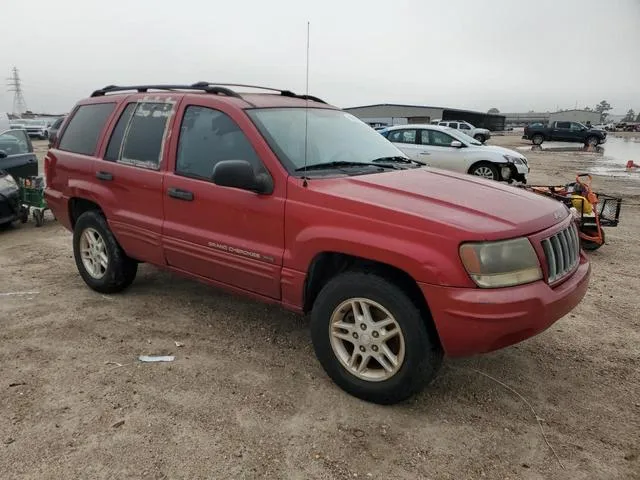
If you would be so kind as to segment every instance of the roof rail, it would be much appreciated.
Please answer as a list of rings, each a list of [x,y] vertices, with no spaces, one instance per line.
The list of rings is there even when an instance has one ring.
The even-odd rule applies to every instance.
[[[123,86],[109,85],[93,92],[92,91],[91,97],[105,96],[108,93],[131,91],[136,91],[140,93],[145,93],[151,90],[175,91],[180,90],[195,90],[213,94],[224,95],[232,97],[241,98],[241,96],[232,90],[227,88],[199,83],[195,84],[189,85],[145,85]]]
[[[224,83],[214,83],[201,81],[193,84],[192,87],[213,87],[217,86],[224,87],[239,87],[259,89],[264,90],[276,92],[283,96],[308,100],[314,101],[320,103],[326,103],[325,101],[317,97],[309,95],[299,95],[289,90],[285,90],[268,87],[244,84]]]

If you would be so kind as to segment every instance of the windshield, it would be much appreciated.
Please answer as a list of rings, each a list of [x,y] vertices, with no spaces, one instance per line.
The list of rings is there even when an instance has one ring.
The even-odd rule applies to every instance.
[[[249,110],[248,113],[280,160],[291,173],[305,165],[305,124],[307,132],[307,166],[329,162],[353,162],[366,164],[383,157],[407,157],[403,153],[377,132],[351,114],[338,110],[310,108],[270,108]]]
[[[472,137],[469,136],[456,129],[454,129],[449,127],[445,127],[445,131],[450,135],[462,142],[469,145],[478,146],[482,146],[482,143],[479,142]]]

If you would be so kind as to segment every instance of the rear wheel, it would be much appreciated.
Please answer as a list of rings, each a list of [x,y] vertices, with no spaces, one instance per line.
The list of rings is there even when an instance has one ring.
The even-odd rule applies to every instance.
[[[484,135],[480,134],[476,134],[475,136],[474,134],[474,139],[475,139],[480,142],[483,143],[486,141],[486,137]]]
[[[73,244],[75,261],[80,274],[87,285],[94,290],[103,293],[115,293],[123,290],[129,286],[135,278],[137,273],[137,262],[127,256],[118,243],[109,228],[105,218],[99,211],[92,210],[84,213],[78,218],[74,230]]]
[[[597,137],[593,136],[586,138],[585,144],[586,146],[593,147],[597,146],[599,144],[599,140]]]
[[[544,136],[539,134],[537,134],[532,136],[532,143],[535,145],[541,145],[544,141]]]
[[[470,174],[482,177],[491,180],[499,180],[500,176],[498,170],[496,166],[488,162],[482,162],[477,164],[473,165],[469,171]]]
[[[420,310],[402,289],[379,275],[357,272],[348,272],[339,275],[328,282],[319,294],[313,306],[311,322],[311,332],[314,349],[323,368],[336,384],[350,394],[367,401],[383,404],[392,404],[403,400],[420,390],[434,378],[441,364],[443,355],[436,337],[430,334]]]

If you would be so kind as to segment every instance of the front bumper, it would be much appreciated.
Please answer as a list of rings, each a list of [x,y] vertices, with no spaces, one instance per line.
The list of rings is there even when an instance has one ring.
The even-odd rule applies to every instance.
[[[419,285],[429,305],[442,346],[447,356],[454,357],[466,356],[488,352],[509,346],[541,333],[580,303],[587,290],[591,268],[585,254],[581,253],[579,266],[572,276],[558,286],[551,288],[544,280],[511,288],[493,289],[444,287],[425,284]]]

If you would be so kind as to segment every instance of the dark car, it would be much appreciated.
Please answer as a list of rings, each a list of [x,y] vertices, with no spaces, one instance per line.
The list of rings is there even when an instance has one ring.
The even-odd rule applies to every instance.
[[[525,126],[523,139],[531,140],[534,145],[540,145],[545,141],[555,141],[579,143],[590,146],[596,146],[606,142],[607,132],[599,129],[590,128],[578,122],[562,121],[559,121],[548,124],[541,124],[537,123]]]
[[[49,131],[49,142],[48,147],[51,148],[59,130],[66,117],[61,117],[57,119],[56,119],[54,123],[50,126]]]

